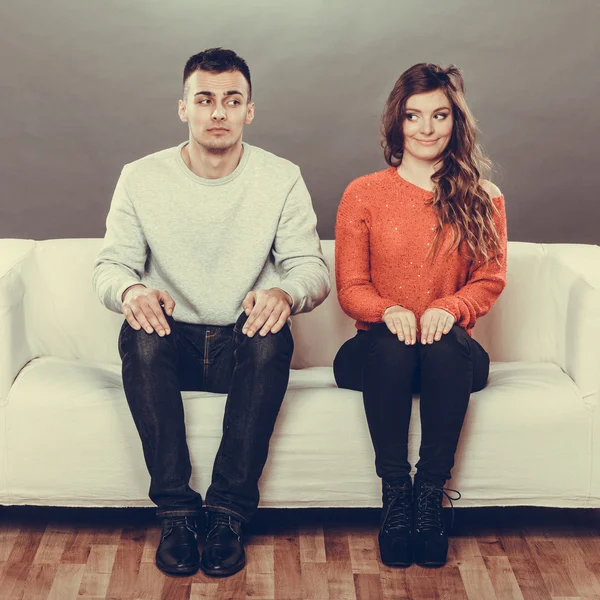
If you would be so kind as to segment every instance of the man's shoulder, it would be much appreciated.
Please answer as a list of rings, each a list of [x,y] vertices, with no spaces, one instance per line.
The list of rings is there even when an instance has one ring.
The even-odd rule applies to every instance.
[[[284,179],[296,179],[300,173],[300,167],[291,161],[257,146],[248,145],[251,150],[252,156],[252,161],[255,168],[268,170],[270,176],[278,176]]]
[[[155,172],[162,167],[172,167],[176,155],[179,150],[179,146],[176,146],[158,151],[145,156],[126,164],[123,168],[123,172],[130,176],[135,176],[141,174],[145,174],[149,172]]]

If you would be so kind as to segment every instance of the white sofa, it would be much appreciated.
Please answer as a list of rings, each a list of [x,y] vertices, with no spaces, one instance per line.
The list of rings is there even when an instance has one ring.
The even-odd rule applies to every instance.
[[[122,317],[101,307],[91,288],[91,270],[101,239],[72,239],[43,241],[0,239],[0,505],[152,506],[147,497],[149,482],[140,444],[122,389],[117,340]],[[472,396],[449,486],[461,491],[463,498],[456,506],[527,505],[600,508],[600,247],[584,245],[509,243],[507,287],[490,313],[476,323],[475,336],[487,349],[493,362],[487,388]],[[334,291],[315,312],[292,318],[296,347],[290,384],[272,441],[270,457],[261,480],[261,507],[372,507],[380,505],[380,484],[374,472],[374,457],[359,393],[335,387],[331,366],[336,349],[354,333],[353,321],[342,313]],[[192,485],[203,494],[209,484],[213,460],[220,438],[225,395],[185,392],[184,398],[189,446],[194,467]],[[420,438],[418,401],[416,397],[410,431],[410,459],[415,465]],[[323,241],[323,247],[333,270],[333,241]]]

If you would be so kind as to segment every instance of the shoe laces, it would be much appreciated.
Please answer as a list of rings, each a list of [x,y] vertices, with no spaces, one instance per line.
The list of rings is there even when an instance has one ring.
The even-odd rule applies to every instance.
[[[209,512],[209,523],[208,528],[207,539],[209,539],[215,535],[216,535],[217,529],[221,526],[225,526],[229,528],[239,539],[240,535],[238,531],[236,531],[233,525],[231,516],[225,513],[219,512]]]
[[[382,527],[384,531],[403,528],[410,528],[411,524],[412,510],[411,494],[412,488],[412,484],[410,481],[401,485],[395,485],[385,484],[384,492],[387,509],[382,520]]]
[[[179,517],[175,517],[169,518],[164,521],[163,528],[163,532],[162,537],[163,539],[170,535],[175,527],[184,527],[191,531],[197,538],[197,526],[195,518],[186,516]]]
[[[458,500],[462,497],[459,491],[450,488],[446,488],[427,481],[421,481],[419,493],[417,497],[417,528],[421,530],[432,529],[438,530],[443,530],[442,519],[442,508],[443,496],[447,497],[451,506],[451,528],[453,527],[454,521],[454,508],[452,500]],[[459,496],[454,498],[450,496],[447,492],[455,492]]]

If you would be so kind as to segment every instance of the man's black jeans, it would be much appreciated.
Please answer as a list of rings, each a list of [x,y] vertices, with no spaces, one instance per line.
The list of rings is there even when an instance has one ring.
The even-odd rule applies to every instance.
[[[257,333],[251,339],[241,332],[247,317],[242,312],[235,325],[228,326],[197,325],[179,322],[166,316],[172,333],[161,338],[156,332],[149,334],[142,329],[136,331],[125,321],[121,329],[119,341],[124,389],[133,418],[141,439],[145,459],[151,478],[149,497],[156,504],[158,517],[185,515],[198,516],[202,510],[202,496],[190,488],[191,464],[187,443],[181,391],[205,391],[228,394],[225,409],[222,440],[214,464],[212,479],[206,498],[206,508],[230,514],[245,522],[254,515],[259,499],[258,482],[267,459],[269,443],[287,387],[293,350],[293,339],[287,323],[277,334],[268,333],[264,338]]]
[[[438,341],[423,345],[418,339],[416,345],[405,345],[383,323],[374,325],[369,331],[362,331],[342,345],[334,360],[334,376],[339,387],[362,391],[367,419],[376,457],[376,471],[379,477],[387,481],[402,479],[409,475],[411,466],[408,460],[408,435],[413,393],[420,393],[420,411],[422,435],[419,460],[416,466],[420,476],[442,486],[450,477],[456,449],[471,393],[483,389],[487,383],[490,360],[486,351],[460,327],[456,325]]]

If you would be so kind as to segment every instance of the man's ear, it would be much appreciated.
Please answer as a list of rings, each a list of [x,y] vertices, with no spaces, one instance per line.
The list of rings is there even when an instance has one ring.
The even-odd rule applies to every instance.
[[[255,113],[255,104],[252,102],[248,104],[247,115],[246,114],[245,124],[247,125],[251,123],[253,121]]]
[[[185,102],[181,99],[178,102],[178,113],[179,117],[182,122],[187,123],[188,121]]]

